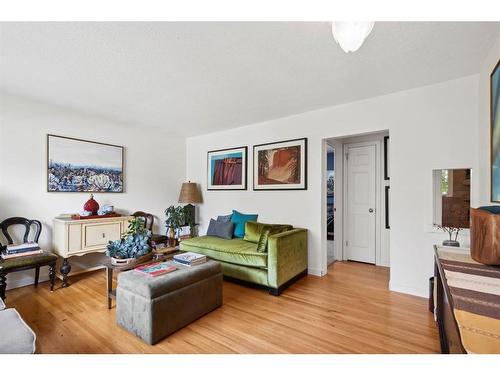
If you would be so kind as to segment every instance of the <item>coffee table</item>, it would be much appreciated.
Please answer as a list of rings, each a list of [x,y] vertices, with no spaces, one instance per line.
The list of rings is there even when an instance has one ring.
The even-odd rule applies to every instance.
[[[181,253],[178,249],[177,251],[166,254],[162,254],[154,253],[154,259],[143,262],[137,263],[130,265],[116,265],[112,263],[110,258],[106,258],[106,260],[101,265],[105,267],[106,273],[106,293],[107,299],[108,309],[112,309],[112,300],[116,298],[116,291],[113,287],[113,276],[114,272],[118,273],[130,270],[135,268],[141,265],[157,262],[167,261],[172,259],[174,255]]]

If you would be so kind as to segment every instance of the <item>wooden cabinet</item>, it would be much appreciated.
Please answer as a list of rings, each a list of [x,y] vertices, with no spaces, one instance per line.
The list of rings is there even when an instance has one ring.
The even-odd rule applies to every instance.
[[[133,217],[130,216],[123,216],[119,217],[74,220],[58,218],[54,219],[53,248],[54,252],[64,259],[60,268],[60,272],[63,280],[63,287],[68,286],[68,275],[71,270],[71,266],[68,258],[75,256],[82,256],[90,253],[105,252],[108,242],[119,239],[123,233],[127,230],[129,220]]]

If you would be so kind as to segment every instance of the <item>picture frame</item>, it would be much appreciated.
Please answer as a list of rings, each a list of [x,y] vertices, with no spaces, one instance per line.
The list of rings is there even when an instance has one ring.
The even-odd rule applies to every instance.
[[[496,203],[500,203],[500,59],[496,64],[490,75],[490,201]]]
[[[386,229],[390,229],[390,217],[389,213],[390,201],[390,186],[385,186],[385,200],[384,198],[385,204],[385,227]]]
[[[389,149],[390,145],[389,140],[390,137],[388,136],[384,136],[384,142],[383,140],[384,146],[384,180],[390,180],[389,171]]]
[[[247,190],[247,184],[248,146],[242,146],[238,147],[208,151],[207,154],[207,190],[211,191],[224,190]]]
[[[122,146],[70,137],[51,134],[47,134],[47,162],[46,166],[47,176],[47,192],[84,193],[88,192],[95,193],[124,193],[124,147]]]
[[[256,145],[253,146],[253,190],[257,191],[274,190],[307,190],[307,138],[295,139]]]

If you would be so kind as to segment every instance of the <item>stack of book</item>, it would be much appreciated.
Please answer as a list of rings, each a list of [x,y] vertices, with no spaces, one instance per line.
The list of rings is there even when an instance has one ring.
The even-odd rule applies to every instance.
[[[9,259],[26,256],[41,254],[44,251],[39,248],[38,243],[32,242],[27,243],[7,245],[2,251],[1,256],[4,259]]]
[[[176,270],[177,268],[176,267],[165,262],[156,262],[136,267],[135,269],[137,272],[153,277],[159,276]]]
[[[188,266],[192,266],[200,264],[205,263],[207,259],[205,255],[195,253],[191,252],[186,252],[186,253],[175,255],[173,257],[174,262],[183,265]]]

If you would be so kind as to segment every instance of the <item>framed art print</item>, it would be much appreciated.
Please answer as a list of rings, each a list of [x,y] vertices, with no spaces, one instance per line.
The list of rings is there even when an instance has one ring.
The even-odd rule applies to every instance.
[[[492,72],[490,78],[490,146],[491,158],[491,202],[500,202],[500,112],[500,60],[499,60]]]
[[[254,162],[253,171],[253,190],[307,190],[307,138],[303,138],[293,140],[257,145],[254,146],[253,153]]]
[[[247,146],[221,150],[209,151],[207,157],[207,190],[247,190]]]
[[[119,146],[48,134],[47,139],[47,192],[76,192],[123,193],[123,156],[124,148]]]

